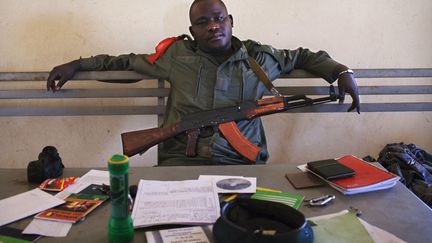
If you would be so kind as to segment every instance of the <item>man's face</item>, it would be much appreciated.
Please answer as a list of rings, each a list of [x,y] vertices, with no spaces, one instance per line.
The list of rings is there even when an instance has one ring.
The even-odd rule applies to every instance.
[[[191,33],[198,45],[198,46],[202,51],[213,54],[223,54],[231,50],[231,45],[232,29],[233,25],[232,16],[228,14],[224,5],[218,0],[204,0],[193,5],[190,11],[190,17],[191,25],[189,29]]]

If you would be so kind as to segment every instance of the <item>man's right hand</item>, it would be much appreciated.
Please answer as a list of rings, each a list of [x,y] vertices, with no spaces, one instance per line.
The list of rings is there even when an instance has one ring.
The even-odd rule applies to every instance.
[[[79,60],[75,60],[68,63],[63,64],[55,67],[52,70],[49,74],[47,81],[47,91],[51,90],[54,92],[60,89],[67,81],[71,79],[80,68],[80,62]],[[59,80],[57,84],[57,86],[55,82],[57,80]]]

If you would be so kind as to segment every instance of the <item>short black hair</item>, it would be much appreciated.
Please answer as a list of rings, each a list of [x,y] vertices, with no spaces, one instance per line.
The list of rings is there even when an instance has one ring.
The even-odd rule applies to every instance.
[[[189,12],[189,17],[191,20],[190,16],[191,18],[191,11],[194,6],[195,5],[200,2],[205,1],[207,0],[194,0],[190,7]],[[227,9],[225,3],[221,0],[219,0],[219,1],[225,9],[226,11]]]

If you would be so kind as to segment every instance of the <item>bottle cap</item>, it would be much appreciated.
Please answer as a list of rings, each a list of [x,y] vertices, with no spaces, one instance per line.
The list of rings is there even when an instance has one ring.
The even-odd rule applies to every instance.
[[[127,163],[129,159],[128,156],[124,155],[116,154],[112,156],[108,161],[109,163],[116,164],[120,164]]]

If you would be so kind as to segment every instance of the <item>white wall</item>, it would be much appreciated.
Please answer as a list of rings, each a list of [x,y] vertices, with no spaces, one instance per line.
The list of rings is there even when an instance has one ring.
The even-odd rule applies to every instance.
[[[432,68],[432,1],[426,0],[365,0],[361,1],[347,0],[279,0],[267,1],[253,0],[243,1],[225,0],[226,4],[234,18],[234,34],[241,39],[253,39],[281,48],[293,49],[302,46],[316,51],[322,49],[328,51],[333,58],[353,68]],[[54,66],[78,58],[97,54],[150,53],[161,39],[188,32],[188,9],[192,0],[161,0],[157,1],[141,0],[118,1],[110,0],[40,0],[36,1],[14,0],[0,0],[0,72],[31,71],[49,71]],[[349,154],[360,156],[371,155],[376,157],[385,144],[396,142],[414,143],[432,152],[432,112],[407,112],[403,113],[391,113],[287,114],[274,115],[264,119],[270,146],[271,157],[269,163],[294,163]],[[86,167],[105,166],[106,159],[112,154],[121,151],[120,132],[156,126],[156,118],[148,116],[90,116],[86,117],[0,117],[0,167],[25,167],[29,161],[34,160],[45,145],[55,145],[67,167]],[[131,160],[133,166],[144,166],[156,164],[156,154],[154,149],[141,157],[137,156]],[[411,80],[366,80],[358,80],[360,84],[376,82],[403,83]],[[0,107],[17,106],[23,102],[0,100]],[[49,101],[42,101],[39,105],[58,105]],[[36,85],[43,89],[46,83],[42,82]],[[432,79],[423,79],[423,83],[431,83]],[[2,87],[10,87],[9,83],[1,83]],[[403,96],[397,98],[406,100],[411,98]],[[362,101],[368,101],[368,97],[362,97]],[[93,82],[87,85],[100,85]],[[102,103],[115,101],[96,101]],[[422,97],[424,101],[431,97]],[[68,83],[65,88],[73,86]]]

